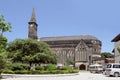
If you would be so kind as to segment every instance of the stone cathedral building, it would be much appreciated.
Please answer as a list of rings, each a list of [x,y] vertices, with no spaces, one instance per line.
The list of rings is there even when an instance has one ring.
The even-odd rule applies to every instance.
[[[72,36],[65,36],[49,37],[44,37],[38,38],[37,35],[37,28],[38,26],[36,20],[34,9],[33,10],[32,15],[30,21],[27,23],[29,24],[28,31],[28,36],[29,38],[38,39],[38,40],[46,42],[52,50],[56,52],[57,56],[57,64],[67,65],[71,64],[75,65],[73,66],[79,69],[85,70],[85,69],[87,70],[88,65],[92,64],[93,60],[96,58],[101,57],[101,41],[95,37],[90,35],[86,35]]]

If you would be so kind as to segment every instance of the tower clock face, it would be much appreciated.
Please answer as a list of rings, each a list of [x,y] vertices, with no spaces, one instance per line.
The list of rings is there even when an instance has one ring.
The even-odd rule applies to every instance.
[[[30,23],[30,27],[33,27],[35,25],[31,24]]]

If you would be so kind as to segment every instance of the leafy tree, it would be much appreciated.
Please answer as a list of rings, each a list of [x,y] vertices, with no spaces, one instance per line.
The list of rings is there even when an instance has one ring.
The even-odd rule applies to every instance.
[[[3,36],[0,36],[0,53],[4,52],[7,45],[7,38]]]
[[[33,63],[56,63],[56,56],[54,52],[50,50],[50,49],[47,44],[41,41],[39,41],[31,39],[18,39],[14,41],[9,43],[7,49],[8,53],[9,51],[8,58],[9,58],[13,61],[11,62],[18,62],[29,63],[31,65]]]
[[[114,56],[114,55],[108,52],[103,52],[101,55],[106,58],[113,58]]]
[[[7,38],[3,36],[3,33],[9,31],[10,33],[11,29],[10,31],[11,27],[11,24],[9,22],[5,22],[4,16],[2,15],[0,15],[0,53],[3,52],[6,47],[7,43]]]
[[[11,28],[11,24],[9,22],[5,22],[5,20],[3,15],[0,15],[0,73],[1,73],[3,68],[5,68],[6,62],[6,58],[5,60],[6,54],[4,53],[6,53],[7,39],[7,38],[3,36],[3,33],[8,31],[8,32],[12,31],[10,30]]]
[[[9,22],[5,22],[4,16],[2,15],[0,15],[0,33],[2,37],[3,33],[9,31],[10,33],[11,29],[10,31],[11,27],[11,24]]]

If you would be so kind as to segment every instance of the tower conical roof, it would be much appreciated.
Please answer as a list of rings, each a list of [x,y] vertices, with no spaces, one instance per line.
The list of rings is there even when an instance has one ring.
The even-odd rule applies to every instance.
[[[30,21],[31,22],[35,22],[36,23],[35,11],[33,7],[32,15]]]

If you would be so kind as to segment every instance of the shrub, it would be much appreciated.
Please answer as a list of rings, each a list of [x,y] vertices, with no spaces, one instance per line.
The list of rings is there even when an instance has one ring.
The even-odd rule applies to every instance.
[[[30,65],[28,64],[23,63],[20,65],[24,68],[22,69],[29,70],[30,69]]]
[[[19,70],[28,70],[30,66],[28,64],[18,63],[15,63],[11,64],[11,65],[10,69],[14,71]]]
[[[30,71],[26,70],[18,70],[13,72],[16,74],[30,74]]]
[[[14,74],[14,71],[7,69],[6,69],[2,71],[4,72],[2,73],[13,74]]]
[[[32,70],[31,69],[30,74],[41,74],[39,70]]]
[[[35,70],[44,70],[44,67],[37,65],[36,67],[35,65]]]
[[[46,70],[42,70],[41,72],[40,70],[40,74],[50,74],[50,71]]]
[[[59,70],[59,74],[68,74],[70,72],[67,70]]]
[[[78,73],[80,71],[78,70],[50,70],[52,71],[48,70],[40,70],[42,71],[38,70],[34,70],[36,71],[30,70],[32,71],[24,70],[19,70],[15,71],[9,70],[4,70],[3,73],[14,74],[14,73],[17,74],[63,74],[74,73]]]
[[[10,69],[14,71],[16,70],[20,70],[24,69],[20,66],[21,65],[17,63],[13,63],[13,65],[12,63]]]
[[[80,71],[77,69],[74,70],[73,69],[71,73],[78,73]]]
[[[60,69],[62,70],[72,70],[72,67],[70,66],[64,66],[64,67]]]
[[[45,66],[45,70],[50,70],[48,71],[55,70],[56,70],[56,65],[52,64],[47,64],[49,65]]]
[[[56,74],[60,72],[57,70],[53,70],[48,73],[52,74]]]
[[[34,70],[36,71],[30,71],[32,75],[33,74],[51,74],[51,72],[47,70],[40,70],[42,71],[38,70]]]

